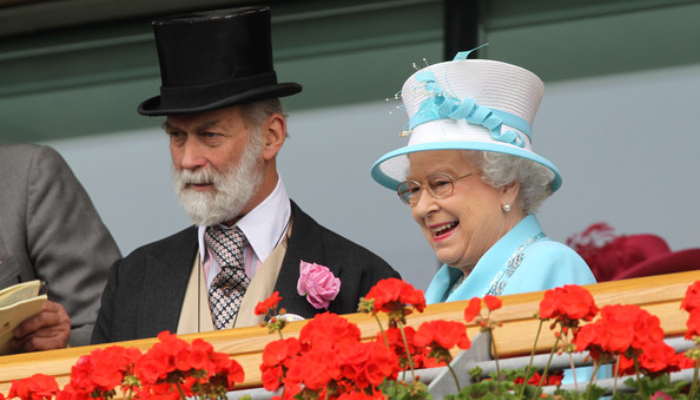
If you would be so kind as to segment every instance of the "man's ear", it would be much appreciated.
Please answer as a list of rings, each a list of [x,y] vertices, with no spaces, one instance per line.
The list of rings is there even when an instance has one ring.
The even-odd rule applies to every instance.
[[[286,120],[282,114],[276,113],[268,117],[261,126],[261,131],[263,139],[263,146],[262,155],[265,160],[273,159],[281,148],[286,138]]]

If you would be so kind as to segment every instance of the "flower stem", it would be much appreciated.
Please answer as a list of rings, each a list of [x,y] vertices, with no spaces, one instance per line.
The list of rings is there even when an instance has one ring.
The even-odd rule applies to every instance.
[[[578,386],[578,382],[576,376],[576,372],[572,354],[571,353],[567,353],[569,354],[570,367],[572,374],[572,376],[574,383],[575,390],[578,392],[579,388]]]
[[[271,326],[273,327],[275,331],[277,331],[279,335],[282,340],[284,339],[282,332],[282,327],[283,329],[284,325],[279,325],[279,313],[276,308],[274,309],[268,308],[267,310],[267,314],[269,317],[268,322],[267,320],[268,327]],[[270,323],[274,318],[275,322],[274,323]],[[270,329],[269,333],[272,333],[272,329]],[[284,312],[284,309],[282,309],[281,312]]]
[[[491,345],[493,357],[495,362],[496,372],[498,379],[499,384],[498,387],[498,398],[501,398],[502,394],[502,385],[500,384],[503,380],[503,377],[501,375],[498,354],[495,337],[493,334],[493,328],[490,324],[490,315],[491,313],[489,309],[488,319],[489,317],[488,330],[491,340]]]
[[[547,363],[542,374],[542,376],[537,386],[537,390],[533,393],[533,399],[531,400],[536,400],[537,393],[541,388],[543,383],[547,378],[547,374],[553,358],[555,352],[559,344],[560,339],[556,338],[553,346]]]
[[[586,397],[584,397],[588,400],[590,396],[590,390],[596,378],[598,370],[600,366],[599,362],[594,362],[594,367],[593,372],[586,390]]]
[[[385,344],[388,347],[386,348],[390,348],[389,342],[384,329],[383,328],[381,321],[378,316],[375,312],[372,312],[372,314],[375,318],[379,326],[380,331],[384,340]],[[403,334],[403,329],[402,332]]]
[[[175,386],[176,386],[181,396],[181,399],[186,399],[187,397],[184,392],[179,382],[175,382]]]
[[[614,396],[615,395],[617,386],[619,373],[620,365],[621,360],[619,354],[615,363],[614,376],[613,395]]]
[[[404,328],[404,324],[400,322],[398,322],[398,326],[400,330],[404,344],[407,358],[411,372],[412,379],[415,381],[415,377],[414,366],[409,347],[406,335],[405,334]],[[388,341],[385,336],[385,340],[387,340],[387,347],[388,345]],[[384,333],[383,330],[382,333]]]
[[[492,331],[490,331],[491,341],[492,350],[493,352],[496,369],[497,374],[499,378],[499,382],[501,379],[499,361],[496,343],[495,338]]]
[[[575,389],[577,392],[578,390],[578,380],[577,382],[575,367],[572,354],[570,352],[569,354],[570,364],[572,373],[572,377],[574,381]]]
[[[456,387],[457,387],[457,391],[458,393],[461,392],[461,386],[460,386],[458,378],[454,370],[451,366],[451,363],[448,363],[447,366],[455,381]]]
[[[640,372],[640,368],[637,354],[635,354],[634,357],[634,363],[636,376],[638,389],[640,393],[643,393]]]
[[[694,362],[694,368],[693,379],[689,393],[688,398],[689,399],[694,399],[695,397],[698,385],[698,381],[700,365],[700,361],[696,360]]]
[[[525,377],[525,382],[528,381],[534,358],[536,351],[536,346],[545,320],[541,320],[537,331],[530,358],[528,366],[526,370]],[[523,384],[520,391],[519,397],[522,398],[525,388],[525,384]]]

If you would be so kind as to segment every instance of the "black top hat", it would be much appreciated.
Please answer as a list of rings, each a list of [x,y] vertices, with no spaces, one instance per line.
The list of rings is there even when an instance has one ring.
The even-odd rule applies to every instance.
[[[269,7],[244,7],[174,16],[153,21],[153,26],[160,66],[162,84],[159,96],[148,99],[139,105],[138,112],[142,115],[155,116],[203,112],[264,99],[287,96],[299,93],[302,89],[301,85],[294,83],[278,83],[276,74],[273,68],[270,13]]]

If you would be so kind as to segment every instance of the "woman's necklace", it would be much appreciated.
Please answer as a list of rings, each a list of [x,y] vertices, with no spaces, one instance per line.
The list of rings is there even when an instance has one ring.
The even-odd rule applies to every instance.
[[[525,248],[534,242],[545,236],[543,232],[541,232],[529,239],[518,248],[511,256],[492,281],[488,288],[484,293],[482,297],[486,295],[500,296],[503,292],[508,280],[513,274],[517,268],[521,265],[524,256],[523,252]]]

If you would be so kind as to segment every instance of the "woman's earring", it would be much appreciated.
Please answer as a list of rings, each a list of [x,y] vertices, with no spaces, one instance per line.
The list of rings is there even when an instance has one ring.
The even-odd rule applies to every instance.
[[[505,203],[503,203],[502,206],[502,210],[507,213],[508,212],[512,209],[511,208],[509,204]]]

